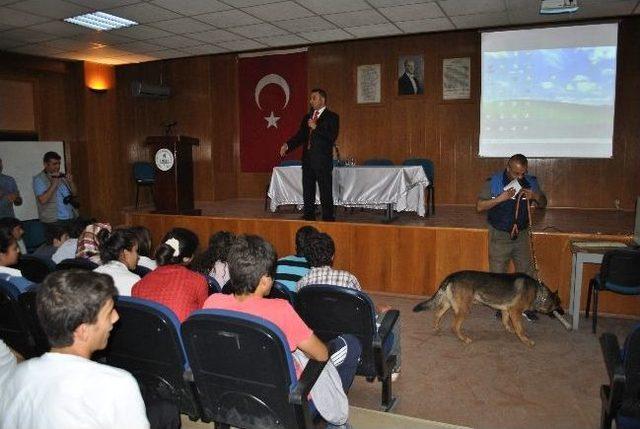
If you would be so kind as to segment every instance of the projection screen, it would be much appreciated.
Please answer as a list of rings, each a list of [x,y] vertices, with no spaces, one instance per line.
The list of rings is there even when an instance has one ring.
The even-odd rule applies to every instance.
[[[480,131],[479,153],[480,157],[506,157],[518,152],[530,157],[606,158],[612,157],[618,23],[601,24],[490,32],[482,32]]]

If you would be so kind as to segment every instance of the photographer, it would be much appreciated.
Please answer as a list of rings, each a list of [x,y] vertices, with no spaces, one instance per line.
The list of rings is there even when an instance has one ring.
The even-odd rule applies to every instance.
[[[79,206],[75,197],[76,189],[71,174],[65,174],[60,172],[61,156],[55,152],[51,151],[46,153],[43,158],[43,164],[44,168],[42,172],[33,177],[33,187],[36,199],[39,216],[40,221],[44,223],[56,223],[62,226],[67,226],[76,216],[76,210]]]

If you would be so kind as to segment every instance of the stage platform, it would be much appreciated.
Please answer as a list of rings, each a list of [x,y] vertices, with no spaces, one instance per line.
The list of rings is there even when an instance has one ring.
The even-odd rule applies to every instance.
[[[422,218],[413,213],[401,213],[393,223],[384,224],[385,213],[380,210],[336,209],[336,222],[312,222],[318,229],[331,235],[336,243],[335,267],[353,272],[359,279],[365,290],[387,293],[422,296],[433,294],[441,280],[452,272],[465,269],[488,270],[486,213],[477,213],[474,206],[437,206],[435,215]],[[558,289],[565,308],[569,302],[569,287],[571,275],[571,258],[570,241],[596,240],[630,242],[634,225],[634,212],[607,210],[558,209],[550,208],[545,210],[535,210],[533,216],[534,245],[542,279],[552,289]],[[310,222],[301,220],[301,213],[291,206],[282,208],[274,213],[264,210],[264,199],[236,199],[196,204],[203,211],[201,216],[151,214],[149,210],[125,210],[126,223],[132,225],[144,225],[151,229],[155,244],[170,227],[181,226],[194,230],[199,236],[202,243],[206,243],[210,234],[220,230],[261,235],[273,243],[280,256],[294,253],[294,234],[299,227]],[[640,300],[634,297],[623,297],[612,294],[602,294],[600,309],[604,313],[640,316]],[[589,280],[597,270],[597,265],[589,264],[585,267],[583,286],[582,307],[586,301],[586,288]]]

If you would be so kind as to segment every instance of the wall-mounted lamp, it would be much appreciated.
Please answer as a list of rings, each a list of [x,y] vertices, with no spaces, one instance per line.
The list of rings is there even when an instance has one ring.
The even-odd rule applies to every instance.
[[[84,76],[85,84],[92,92],[99,93],[104,93],[115,86],[115,71],[114,67],[110,65],[86,62],[84,64]]]

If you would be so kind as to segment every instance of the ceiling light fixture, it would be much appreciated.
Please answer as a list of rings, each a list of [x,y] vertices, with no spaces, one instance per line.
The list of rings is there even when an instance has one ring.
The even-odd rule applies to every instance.
[[[70,23],[82,26],[101,31],[107,31],[115,29],[133,26],[138,24],[137,22],[102,12],[95,12],[64,19],[64,21]]]
[[[578,0],[541,0],[540,5],[540,14],[555,14],[572,13],[578,11]]]

